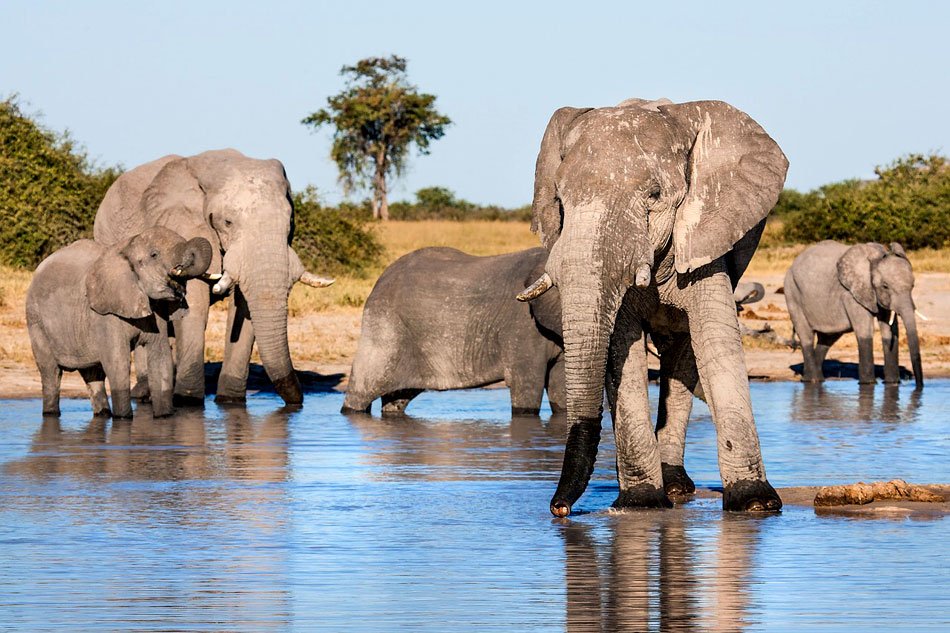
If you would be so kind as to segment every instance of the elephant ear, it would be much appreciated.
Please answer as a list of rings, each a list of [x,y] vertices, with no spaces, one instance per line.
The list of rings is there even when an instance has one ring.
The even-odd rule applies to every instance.
[[[144,318],[152,313],[148,297],[141,289],[131,264],[119,248],[113,247],[104,252],[93,264],[86,276],[85,284],[87,297],[92,309],[99,314],[112,314],[129,319]]]
[[[569,126],[581,115],[593,108],[581,108],[565,107],[557,110],[550,120],[544,134],[536,164],[531,230],[539,236],[543,245],[550,250],[560,235],[562,220],[561,204],[556,191],[556,175],[567,149],[564,142]]]
[[[774,206],[783,187],[788,161],[775,141],[749,116],[728,104],[718,101],[699,101],[659,106],[659,111],[674,120],[686,130],[691,144],[687,168],[688,190],[677,212],[673,232],[674,260],[677,272],[686,273],[721,257],[760,223]]]
[[[837,261],[837,273],[839,281],[850,292],[857,302],[870,312],[874,313],[878,312],[878,301],[871,280],[871,264],[881,259],[886,255],[886,250],[879,244],[870,243],[851,246]]]
[[[904,249],[901,244],[896,242],[892,242],[889,246],[892,253],[906,260],[908,260],[906,253]]]

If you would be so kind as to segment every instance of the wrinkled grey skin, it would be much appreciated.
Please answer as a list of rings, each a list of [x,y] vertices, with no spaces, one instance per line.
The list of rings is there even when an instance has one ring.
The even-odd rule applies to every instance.
[[[818,382],[823,380],[822,364],[830,347],[844,333],[854,331],[857,338],[859,351],[859,383],[874,383],[873,334],[876,320],[880,330],[884,355],[885,384],[899,383],[898,344],[898,324],[891,311],[904,322],[917,389],[924,387],[913,295],[914,277],[912,267],[900,243],[891,243],[890,250],[879,244],[872,243],[849,246],[828,240],[810,247],[797,256],[785,277],[785,295],[790,317],[801,343],[804,360],[803,381]]]
[[[548,253],[543,247],[492,257],[476,257],[451,248],[423,248],[399,258],[380,277],[364,306],[361,337],[352,368],[343,411],[368,411],[373,399],[382,398],[384,415],[401,414],[411,399],[423,391],[472,388],[503,380],[510,387],[512,412],[516,415],[537,415],[546,385],[552,410],[557,411],[564,407],[560,306],[556,291],[527,305],[515,300],[515,295],[543,272]]]
[[[710,101],[677,104],[631,100],[617,107],[594,109],[562,108],[554,114],[544,134],[536,168],[533,225],[550,254],[545,270],[561,293],[569,431],[561,477],[550,507],[555,516],[566,516],[586,487],[593,468],[600,432],[604,384],[614,419],[619,487],[618,507],[671,506],[664,488],[663,465],[681,467],[682,446],[694,389],[701,379],[716,427],[724,509],[777,510],[781,501],[767,480],[754,423],[733,290],[757,246],[765,220],[782,188],[788,162],[776,143],[749,117],[726,103]],[[655,434],[648,404],[644,339],[650,331],[661,353],[661,399]]]
[[[290,289],[305,271],[290,243],[293,235],[294,214],[288,181],[280,161],[250,159],[234,149],[208,151],[191,157],[167,156],[124,173],[110,188],[98,210],[94,225],[96,241],[109,246],[150,226],[168,226],[188,238],[201,236],[209,240],[215,253],[210,273],[226,273],[236,282],[229,308],[225,355],[217,393],[218,402],[244,402],[251,351],[256,338],[263,365],[282,398],[289,403],[301,403],[303,394],[292,364],[287,337],[287,300]],[[175,389],[176,399],[193,404],[203,403],[205,331],[211,297],[210,284],[199,279],[187,283],[188,316],[174,326],[177,371]]]
[[[173,369],[168,333],[168,320],[182,317],[187,311],[183,298],[184,282],[205,272],[212,259],[211,243],[202,238],[185,239],[165,227],[154,227],[109,248],[90,240],[80,240],[56,252],[44,260],[36,270],[27,293],[26,308],[27,323],[34,355],[42,380],[43,414],[58,415],[62,370],[79,370],[88,387],[94,414],[131,418],[130,381],[131,348],[141,345],[146,351],[151,369],[148,377],[152,396],[153,414],[160,417],[171,414]],[[105,390],[104,378],[109,380],[112,397],[111,412]]]

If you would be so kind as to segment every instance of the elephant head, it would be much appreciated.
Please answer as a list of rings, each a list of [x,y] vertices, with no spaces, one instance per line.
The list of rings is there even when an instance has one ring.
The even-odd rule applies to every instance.
[[[912,267],[902,246],[895,242],[890,244],[890,252],[883,245],[874,243],[861,244],[850,247],[837,261],[837,272],[839,281],[862,307],[888,321],[888,325],[893,326],[895,315],[899,315],[904,324],[907,335],[913,370],[917,388],[923,388],[922,366],[915,313],[916,309],[912,296],[915,281]]]
[[[95,261],[86,278],[86,292],[92,309],[101,314],[113,314],[130,319],[146,317],[152,313],[149,299],[173,301],[178,300],[180,307],[172,316],[178,318],[184,314],[183,287],[180,280],[201,276],[211,263],[212,251],[210,243],[204,238],[183,239],[180,235],[164,227],[152,227],[118,245],[110,247]]]
[[[779,147],[751,117],[724,102],[704,101],[676,104],[635,100],[617,107],[594,109],[562,108],[554,113],[544,134],[537,162],[533,206],[533,228],[551,253],[543,276],[520,297],[526,300],[555,285],[560,289],[563,317],[568,420],[572,427],[565,456],[565,465],[578,461],[578,486],[568,497],[583,490],[591,472],[599,435],[608,345],[622,299],[630,289],[663,284],[678,274],[680,284],[688,284],[691,272],[727,254],[740,254],[737,242],[757,242],[766,216],[774,205],[783,185],[788,162]],[[729,268],[735,282],[754,250],[754,243]]]
[[[205,237],[212,245],[215,256],[210,270],[223,273],[213,291],[224,294],[233,282],[239,285],[249,308],[260,355],[268,375],[286,402],[302,402],[302,391],[292,365],[287,336],[287,300],[291,288],[297,280],[316,286],[333,283],[306,272],[298,256],[290,246],[294,231],[294,213],[289,184],[280,161],[251,159],[234,150],[216,150],[190,157],[166,160],[141,196],[143,215],[158,224],[173,227],[190,235]]]

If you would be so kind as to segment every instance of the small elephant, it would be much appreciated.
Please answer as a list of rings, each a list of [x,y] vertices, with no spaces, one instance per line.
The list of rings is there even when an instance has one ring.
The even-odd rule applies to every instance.
[[[504,380],[510,388],[513,415],[537,415],[546,387],[553,412],[564,408],[560,301],[554,292],[527,305],[515,300],[515,294],[543,272],[548,251],[538,248],[496,256],[476,257],[451,248],[424,248],[403,256],[385,270],[365,303],[359,346],[354,360],[343,412],[368,411],[373,400],[381,397],[383,415],[402,414],[410,400],[423,391],[473,388]]]
[[[810,247],[796,257],[785,276],[785,293],[789,314],[801,343],[804,360],[803,381],[818,382],[823,380],[822,364],[829,349],[845,332],[855,331],[859,352],[859,383],[874,383],[873,339],[874,321],[878,320],[884,353],[884,381],[891,384],[899,382],[897,315],[904,322],[917,389],[923,388],[923,376],[912,289],[915,281],[911,265],[902,246],[895,242],[890,244],[890,251],[881,244],[871,243],[848,246],[828,239]]]
[[[187,308],[183,298],[185,281],[200,276],[207,270],[212,258],[211,244],[200,236],[187,241],[169,228],[153,227],[112,247],[105,247],[91,240],[80,240],[50,255],[38,267],[27,292],[26,316],[34,357],[41,375],[43,395],[43,414],[59,414],[60,384],[63,370],[78,370],[86,382],[95,415],[131,417],[130,380],[131,350],[137,346],[145,347],[150,369],[148,376],[154,416],[164,416],[172,413],[173,364],[168,336],[168,320],[182,317]],[[109,380],[112,397],[111,412],[105,390],[104,378]]]

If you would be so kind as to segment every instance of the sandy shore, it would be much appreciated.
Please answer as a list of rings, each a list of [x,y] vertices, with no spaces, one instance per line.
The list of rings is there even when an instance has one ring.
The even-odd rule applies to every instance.
[[[296,368],[301,372],[306,391],[345,390],[348,373],[359,339],[361,311],[352,307],[327,313],[309,313],[290,317],[289,337]],[[915,297],[918,308],[929,320],[918,320],[925,377],[950,377],[950,275],[939,273],[917,274]],[[761,338],[745,337],[745,348],[748,373],[753,380],[799,380],[802,360],[801,352]],[[782,287],[783,275],[761,275],[747,278],[764,284],[767,294],[762,301],[747,307],[739,316],[747,327],[755,329],[770,327],[781,337],[790,339],[792,331],[783,294],[776,292]],[[15,342],[20,351],[0,361],[0,398],[33,398],[41,396],[39,375],[29,355],[29,343],[24,321],[21,338]],[[857,376],[857,346],[853,335],[845,335],[830,351],[825,368],[826,374],[852,380]],[[222,308],[211,312],[208,340],[208,361],[221,360],[226,314]],[[85,387],[77,372],[68,372],[63,376],[62,391],[64,397],[86,397]],[[260,366],[254,364],[249,390],[268,389],[267,381]],[[909,369],[909,353],[906,347],[906,336],[901,331],[901,357],[902,367]],[[883,365],[879,339],[875,342],[875,358],[878,365]],[[207,373],[212,384],[217,366],[209,363]],[[22,316],[10,313],[7,317],[22,320]],[[651,367],[658,368],[656,360],[651,357]]]

